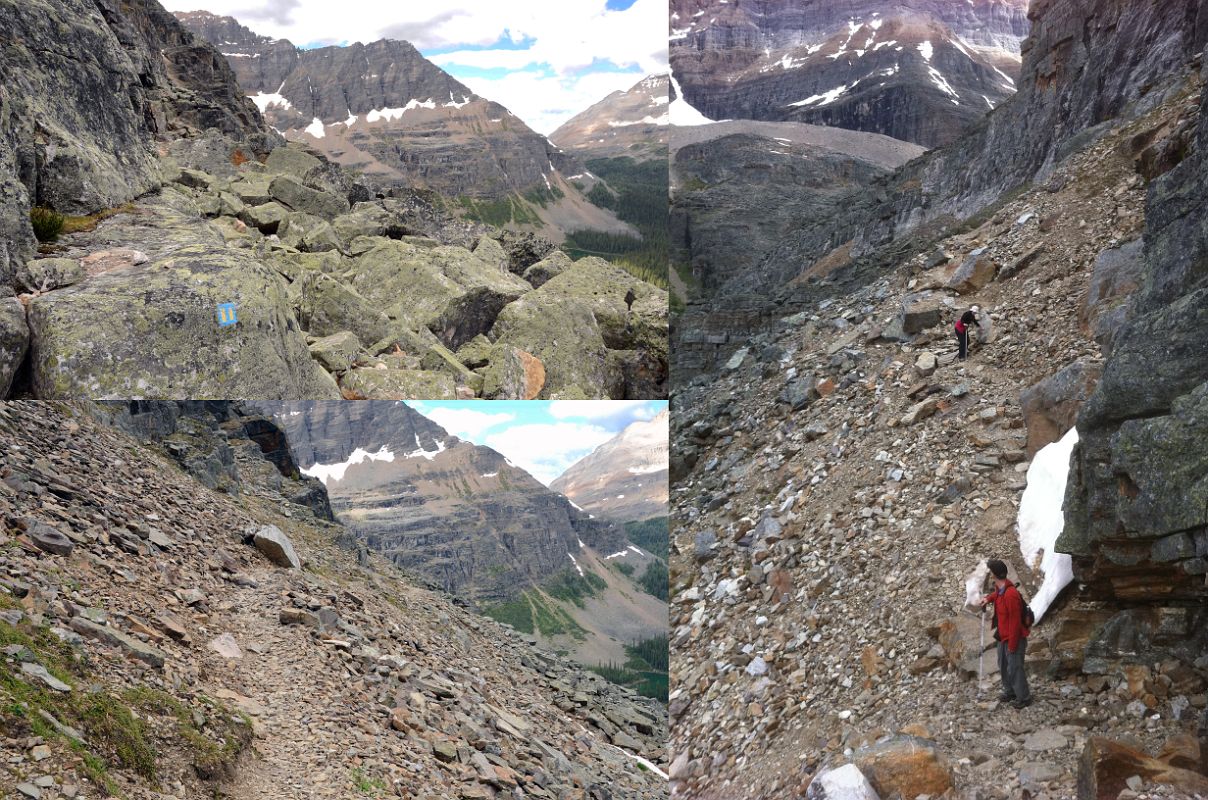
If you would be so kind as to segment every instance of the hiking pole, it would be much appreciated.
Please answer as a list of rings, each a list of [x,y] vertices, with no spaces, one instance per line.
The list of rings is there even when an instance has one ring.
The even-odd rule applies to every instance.
[[[979,651],[979,671],[978,675],[977,700],[980,701],[983,686],[984,664],[984,645],[985,627],[984,623],[985,613],[985,609],[983,605],[979,615],[979,632],[980,636]]]

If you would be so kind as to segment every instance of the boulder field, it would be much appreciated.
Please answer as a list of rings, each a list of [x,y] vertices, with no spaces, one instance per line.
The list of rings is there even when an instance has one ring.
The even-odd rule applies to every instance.
[[[371,198],[370,191],[300,146],[288,145],[240,163],[216,155],[160,158],[160,187],[86,232],[68,235],[16,270],[13,282],[17,297],[0,297],[0,390],[45,398],[202,397],[394,399],[616,399],[666,396],[668,294],[597,257],[572,260],[549,243],[456,223],[418,194]],[[630,308],[624,298],[631,289],[636,298]],[[185,160],[208,170],[179,167]]]

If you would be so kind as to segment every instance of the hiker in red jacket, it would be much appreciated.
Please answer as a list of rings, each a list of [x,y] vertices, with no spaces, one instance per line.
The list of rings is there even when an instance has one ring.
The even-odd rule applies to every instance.
[[[958,345],[958,358],[962,361],[966,360],[968,356],[968,333],[970,325],[980,328],[980,324],[977,316],[980,310],[979,306],[974,305],[959,318],[955,324],[955,328]]]
[[[1014,584],[1007,578],[1008,570],[1004,561],[994,559],[986,562],[995,579],[995,589],[983,599],[982,608],[989,604],[994,604],[994,616],[995,638],[998,642],[997,648],[998,660],[1003,689],[999,699],[1004,702],[1011,702],[1014,708],[1023,709],[1033,702],[1028,684],[1024,663],[1030,629],[1025,626],[1024,615],[1024,601]]]

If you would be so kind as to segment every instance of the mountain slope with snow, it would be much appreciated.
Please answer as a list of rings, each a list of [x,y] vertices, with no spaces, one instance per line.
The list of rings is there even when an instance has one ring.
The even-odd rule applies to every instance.
[[[625,662],[624,644],[666,634],[666,605],[634,583],[654,557],[632,546],[620,525],[579,508],[492,449],[461,440],[403,403],[380,401],[333,403],[298,401],[260,404],[285,431],[302,473],[323,479],[335,515],[359,541],[405,570],[498,617],[587,663]],[[617,554],[634,576],[613,569],[608,556]],[[666,461],[666,422],[664,418],[662,442],[664,470]]]
[[[707,118],[807,122],[879,133],[931,147],[949,143],[1014,92],[1021,42],[1027,30],[1024,0],[981,0],[965,3],[913,0],[888,4],[868,1],[841,5],[764,0],[733,5],[725,0],[674,0],[671,5],[670,60],[685,101]]]
[[[432,189],[489,222],[536,229],[561,242],[561,233],[578,229],[629,232],[629,227],[584,198],[596,181],[577,177],[583,193],[567,179],[585,172],[576,159],[533,130],[503,106],[478,95],[427,59],[407,41],[389,40],[301,50],[288,41],[261,37],[234,19],[197,11],[176,15],[190,30],[214,44],[224,54],[243,88],[275,129],[324,153],[330,160],[357,171],[380,184]]]
[[[555,145],[584,158],[603,158],[629,156],[639,160],[665,158],[668,139],[669,114],[668,80],[666,75],[652,75],[644,78],[628,90],[614,92],[566,122],[550,135],[550,139]]]
[[[666,515],[668,504],[668,411],[664,410],[651,420],[632,423],[619,434],[576,463],[550,484],[550,488],[563,494],[578,506],[599,516],[622,521],[635,521]]]

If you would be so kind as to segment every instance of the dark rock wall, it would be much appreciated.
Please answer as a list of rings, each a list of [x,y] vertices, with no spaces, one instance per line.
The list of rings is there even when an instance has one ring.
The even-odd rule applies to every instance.
[[[190,474],[207,487],[235,494],[244,490],[248,481],[263,481],[265,486],[281,493],[286,499],[308,508],[319,518],[335,521],[325,487],[316,479],[302,475],[289,449],[284,431],[271,419],[239,401],[219,400],[186,400],[182,401],[96,401],[97,415],[108,424],[126,431],[141,440],[157,443]],[[240,447],[264,468],[241,473],[235,449]]]
[[[31,4],[22,0],[0,0],[0,162],[0,284],[9,283],[15,267],[32,256],[35,244],[28,219],[30,205],[50,206],[64,213],[84,214],[119,205],[160,185],[150,146],[154,140],[191,135],[209,127],[265,145],[272,140],[255,108],[241,93],[224,59],[185,30],[153,0],[58,0]]]
[[[1208,439],[1208,230],[1208,127],[1202,122],[1208,103],[1204,98],[1193,150],[1186,159],[1151,184],[1147,203],[1143,286],[1133,297],[1129,320],[1117,333],[1099,385],[1081,411],[1077,423],[1081,439],[1075,451],[1066,498],[1066,528],[1057,546],[1075,557],[1075,574],[1097,596],[1134,600],[1204,600],[1208,593]]]

